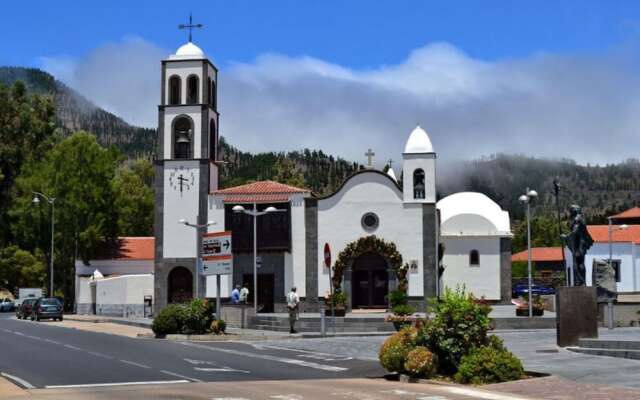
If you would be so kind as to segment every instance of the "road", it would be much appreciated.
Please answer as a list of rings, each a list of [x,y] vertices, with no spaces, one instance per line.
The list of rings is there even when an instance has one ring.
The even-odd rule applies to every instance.
[[[265,347],[259,344],[222,342],[192,343],[126,337],[59,327],[48,323],[17,320],[10,313],[2,313],[0,317],[0,371],[4,377],[26,388],[53,388],[90,386],[94,387],[133,384],[238,381],[325,379],[378,377],[384,374],[378,362],[309,351],[279,348],[271,346]]]

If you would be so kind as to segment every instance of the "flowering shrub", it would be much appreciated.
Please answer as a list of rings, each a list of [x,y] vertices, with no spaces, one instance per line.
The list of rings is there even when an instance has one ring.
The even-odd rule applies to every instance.
[[[460,383],[485,384],[496,383],[520,379],[524,376],[524,372],[523,367],[519,359],[505,348],[499,338],[492,336],[489,344],[472,350],[468,355],[463,356],[459,365],[458,370],[454,377],[455,381]]]
[[[428,378],[436,374],[437,368],[437,359],[435,355],[425,347],[420,346],[416,347],[408,353],[404,366],[405,371],[411,376],[421,378]]]
[[[383,368],[390,372],[395,372],[404,373],[405,371],[404,365],[408,354],[413,348],[416,335],[416,329],[408,327],[401,330],[390,336],[383,344],[379,353],[379,359]]]

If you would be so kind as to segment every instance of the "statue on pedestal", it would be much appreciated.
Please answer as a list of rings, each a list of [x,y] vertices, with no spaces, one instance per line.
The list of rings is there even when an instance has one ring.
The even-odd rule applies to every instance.
[[[593,244],[594,242],[587,229],[584,216],[580,207],[572,204],[570,213],[571,231],[567,234],[562,235],[564,242],[571,252],[573,259],[573,264],[574,286],[582,286],[586,285],[586,270],[584,262],[587,251]]]

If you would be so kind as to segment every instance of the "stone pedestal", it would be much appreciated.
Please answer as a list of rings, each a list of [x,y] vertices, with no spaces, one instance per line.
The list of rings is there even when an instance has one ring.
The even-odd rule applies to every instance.
[[[583,286],[577,287],[562,287],[558,288],[556,296],[556,308],[557,345],[562,347],[578,345],[579,338],[597,338],[598,334],[597,329],[597,320],[598,312],[596,298],[596,288]]]

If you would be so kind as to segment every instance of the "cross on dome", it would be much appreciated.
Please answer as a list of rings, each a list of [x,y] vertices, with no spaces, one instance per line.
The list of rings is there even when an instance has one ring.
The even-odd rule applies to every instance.
[[[189,17],[189,23],[187,24],[181,24],[177,27],[180,29],[187,29],[189,30],[189,34],[188,41],[190,44],[192,41],[192,29],[195,28],[201,28],[204,26],[201,24],[193,24],[192,19],[192,14],[190,14]]]

